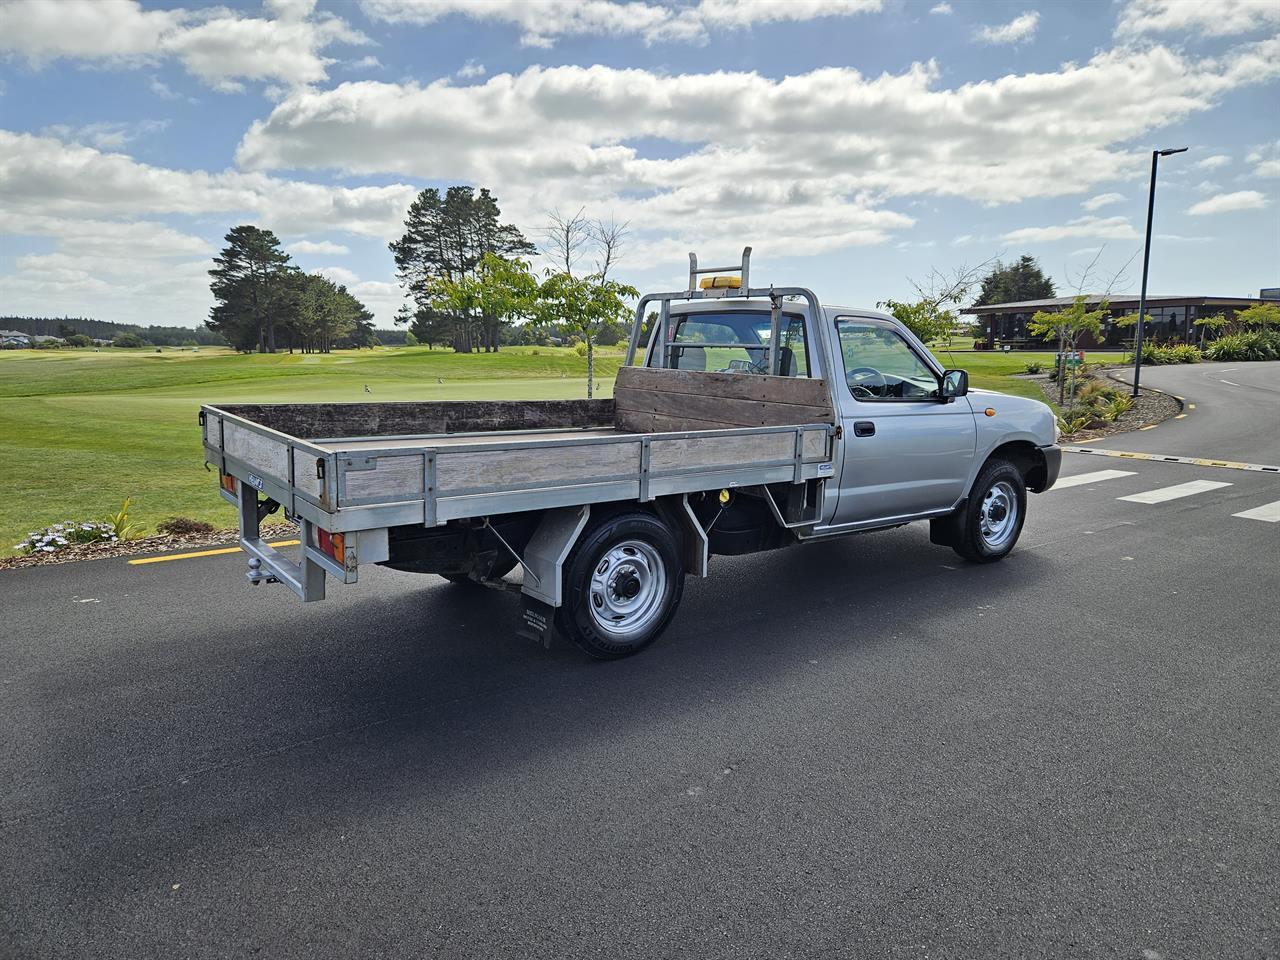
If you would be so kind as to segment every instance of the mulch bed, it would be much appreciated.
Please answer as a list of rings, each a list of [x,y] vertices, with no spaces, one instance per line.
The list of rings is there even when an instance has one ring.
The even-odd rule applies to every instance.
[[[156,535],[113,543],[105,542],[71,545],[53,553],[43,553],[26,556],[0,557],[0,571],[4,570],[88,560],[233,546],[238,543],[238,530],[234,527],[207,534],[183,535]],[[263,537],[272,540],[295,539],[298,533],[297,527],[287,523],[262,524]]]
[[[1142,387],[1132,407],[1118,418],[1115,422],[1097,421],[1096,425],[1061,438],[1061,442],[1067,444],[1077,444],[1137,430],[1145,426],[1158,424],[1175,416],[1182,411],[1182,404],[1170,395]],[[1058,398],[1058,384],[1046,375],[1024,377],[1039,384],[1047,399],[1056,404]],[[1131,390],[1130,385],[1116,381],[1119,385]],[[1098,372],[1105,378],[1108,372],[1104,370]]]

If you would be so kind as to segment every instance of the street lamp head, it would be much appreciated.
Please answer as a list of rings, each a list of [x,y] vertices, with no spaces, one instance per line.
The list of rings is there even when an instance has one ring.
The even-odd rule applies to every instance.
[[[1160,156],[1167,156],[1184,152],[1187,152],[1188,147],[1184,147],[1180,148],[1166,149],[1158,151]]]

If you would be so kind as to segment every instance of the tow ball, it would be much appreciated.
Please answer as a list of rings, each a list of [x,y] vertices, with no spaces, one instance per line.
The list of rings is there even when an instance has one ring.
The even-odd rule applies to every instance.
[[[256,557],[251,557],[248,561],[248,570],[246,574],[247,579],[253,584],[257,585],[264,582],[269,584],[281,582],[277,577],[265,574],[261,570],[262,560]]]

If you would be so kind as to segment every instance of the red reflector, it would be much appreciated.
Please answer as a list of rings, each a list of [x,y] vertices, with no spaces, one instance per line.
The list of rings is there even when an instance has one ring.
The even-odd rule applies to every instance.
[[[236,477],[225,473],[220,475],[220,482],[222,489],[232,494],[236,494]]]

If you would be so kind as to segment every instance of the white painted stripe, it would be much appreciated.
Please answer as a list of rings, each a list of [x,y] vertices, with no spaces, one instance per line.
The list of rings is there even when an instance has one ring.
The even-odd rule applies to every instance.
[[[1202,480],[1196,480],[1132,495],[1116,498],[1125,501],[1148,504],[1155,504],[1195,495],[1217,489],[1231,486],[1231,483]]]
[[[1258,520],[1275,523],[1280,523],[1280,500],[1253,509],[1234,514],[1235,517]]]
[[[1066,477],[1060,477],[1051,490],[1061,489],[1124,477],[1136,475],[1135,471],[1111,470],[1102,470]]]

